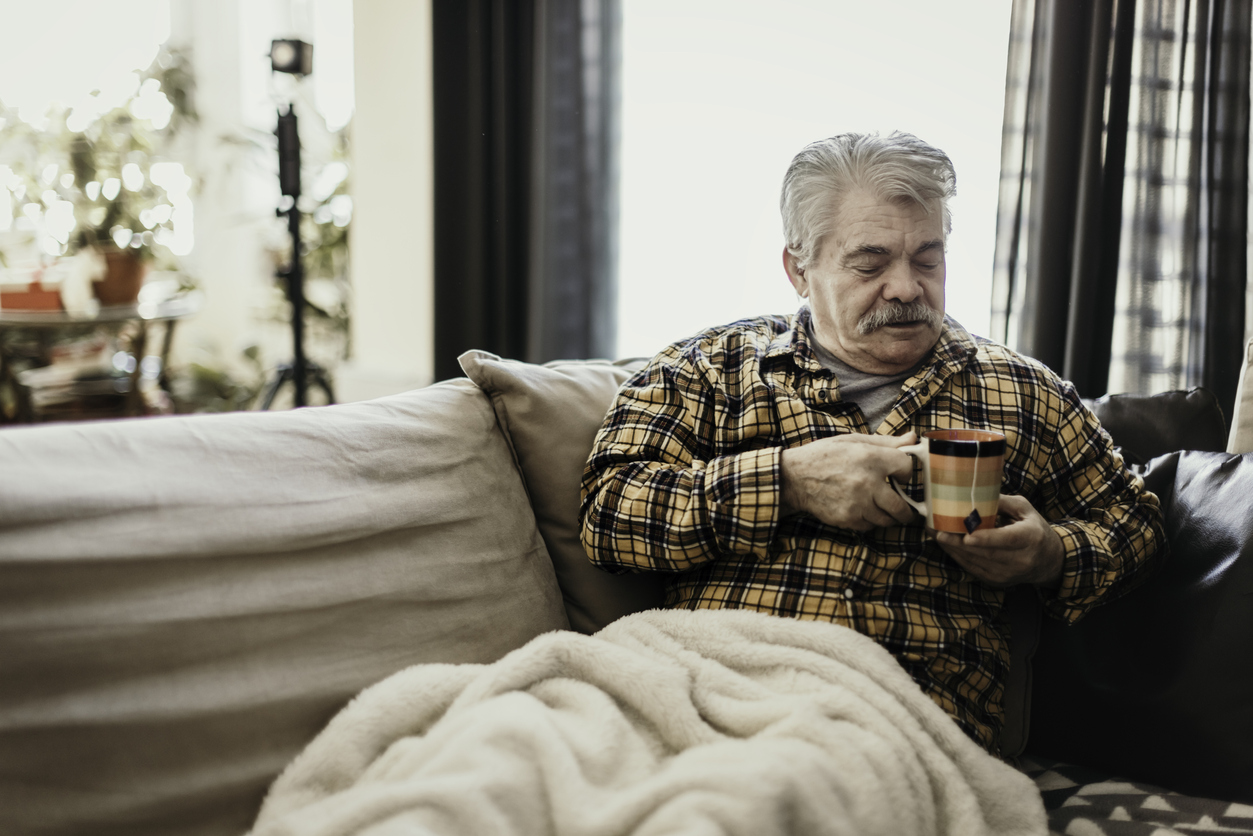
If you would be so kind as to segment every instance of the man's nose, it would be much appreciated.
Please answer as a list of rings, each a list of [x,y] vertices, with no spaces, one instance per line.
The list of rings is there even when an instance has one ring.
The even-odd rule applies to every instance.
[[[908,260],[894,260],[884,274],[885,282],[883,293],[884,298],[896,300],[907,303],[922,297],[923,289],[920,277],[916,274]]]

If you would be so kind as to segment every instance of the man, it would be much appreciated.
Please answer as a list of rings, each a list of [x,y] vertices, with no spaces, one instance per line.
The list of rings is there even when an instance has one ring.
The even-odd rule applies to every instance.
[[[955,175],[947,155],[906,133],[886,137],[846,134],[812,144],[793,159],[780,198],[785,233],[784,268],[805,305],[795,317],[763,317],[712,329],[670,346],[625,384],[598,437],[583,478],[582,539],[592,561],[606,570],[668,572],[668,607],[743,607],[791,617],[833,620],[876,638],[967,733],[996,753],[1009,653],[1003,606],[1006,586],[1033,584],[1048,611],[1068,622],[1127,588],[1165,540],[1157,500],[1127,468],[1072,386],[1035,361],[968,333],[944,314],[945,250]],[[928,430],[954,427],[992,428],[1008,436],[999,527],[963,536],[926,530],[887,480],[913,478],[913,459],[899,450]]]

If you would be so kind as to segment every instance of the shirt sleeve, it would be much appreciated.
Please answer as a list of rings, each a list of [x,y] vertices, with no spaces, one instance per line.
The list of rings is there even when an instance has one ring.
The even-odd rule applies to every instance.
[[[755,449],[750,437],[734,447],[742,453],[715,455],[716,412],[727,407],[700,367],[675,349],[662,354],[625,384],[598,435],[584,472],[580,513],[582,543],[593,564],[612,572],[649,570],[680,572],[727,554],[766,556],[779,522],[781,447],[764,445]]]
[[[1071,624],[1096,605],[1113,599],[1137,585],[1148,573],[1149,566],[1165,556],[1167,544],[1158,497],[1145,489],[1143,480],[1128,469],[1094,414],[1085,406],[1069,383],[1061,382],[1061,418],[1047,476],[1042,482],[1043,510],[1066,549],[1060,586],[1042,596],[1047,611]]]

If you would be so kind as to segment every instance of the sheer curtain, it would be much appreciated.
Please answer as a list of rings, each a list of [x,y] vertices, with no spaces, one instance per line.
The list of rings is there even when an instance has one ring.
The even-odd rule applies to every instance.
[[[1250,1],[1242,0],[1015,0],[1009,57],[994,284],[993,336],[1044,362],[1075,383],[1085,397],[1112,391],[1147,392],[1202,385],[1214,390],[1230,416],[1241,355],[1246,277]]]
[[[526,361],[607,356],[613,351],[616,289],[617,132],[620,19],[619,0],[434,0],[433,7],[435,150],[435,379],[460,376],[456,356],[474,347]]]

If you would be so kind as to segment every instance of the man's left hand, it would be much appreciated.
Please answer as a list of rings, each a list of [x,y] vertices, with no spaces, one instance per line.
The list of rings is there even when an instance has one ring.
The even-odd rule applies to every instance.
[[[1028,500],[1019,496],[1001,495],[998,512],[1011,521],[1007,525],[963,535],[937,531],[935,537],[941,548],[969,572],[988,585],[998,587],[1029,583],[1046,588],[1054,587],[1059,583],[1063,567],[1064,547],[1059,536]]]

